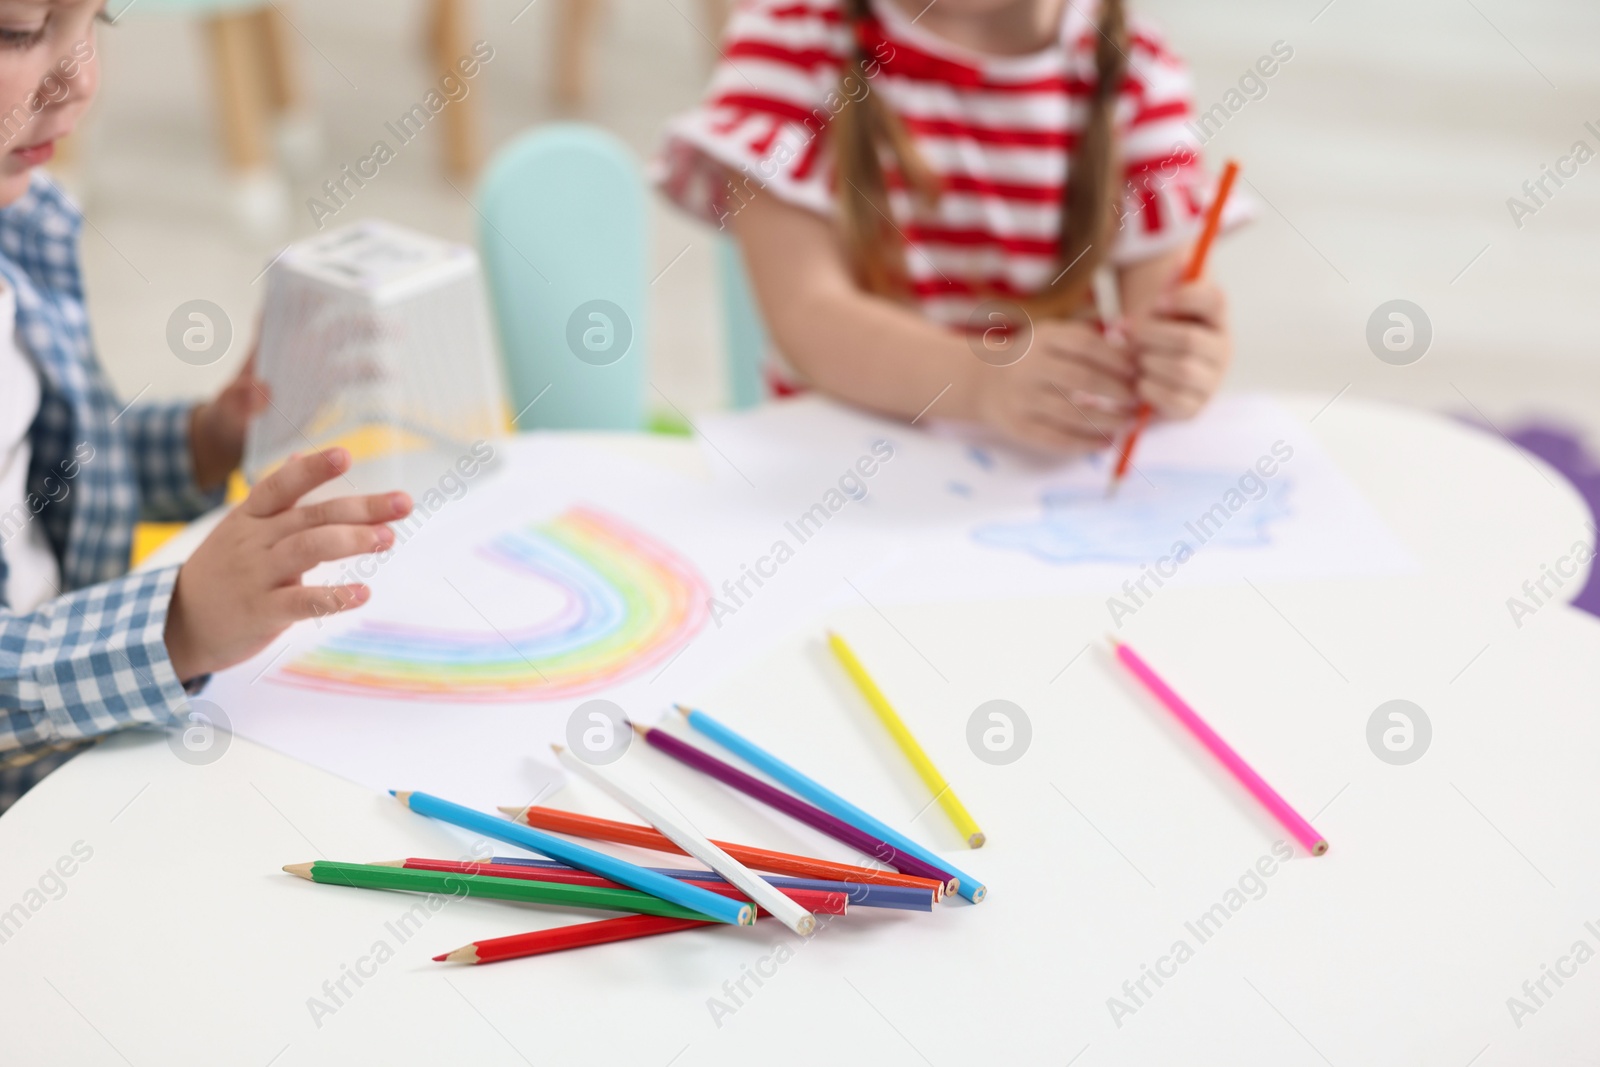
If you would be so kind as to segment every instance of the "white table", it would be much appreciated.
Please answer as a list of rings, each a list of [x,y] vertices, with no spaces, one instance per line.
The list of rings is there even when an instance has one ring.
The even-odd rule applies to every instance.
[[[839,613],[865,659],[893,682],[902,709],[990,834],[986,849],[964,852],[936,808],[916,818],[917,833],[989,882],[989,903],[945,906],[931,916],[858,909],[806,943],[777,928],[705,931],[475,969],[432,964],[427,957],[473,940],[572,920],[480,900],[449,904],[402,944],[393,929],[413,898],[311,885],[277,872],[286,861],[462,854],[463,840],[381,796],[241,740],[209,767],[182,764],[159,737],[120,737],[64,767],[0,820],[0,909],[20,901],[61,858],[92,851],[0,946],[5,1064],[606,1063],[907,1063],[1495,1065],[1589,1062],[1600,1052],[1600,960],[1589,960],[1516,1026],[1506,1003],[1581,940],[1600,952],[1600,624],[1558,603],[1514,627],[1504,601],[1586,533],[1584,505],[1556,474],[1492,438],[1435,417],[1343,398],[1315,419],[1314,432],[1426,566],[1408,579],[1170,589],[1128,626],[1129,639],[1192,699],[1331,840],[1331,853],[1313,861],[1298,850],[1203,943],[1188,928],[1284,837],[1094,648],[1066,665],[1105,628],[1101,598]],[[751,722],[777,751],[806,752],[867,807],[904,822],[927,796],[827,673],[810,627],[729,679],[708,706],[732,723]],[[661,760],[660,782],[714,836],[848,858],[799,829],[721,798],[713,787]],[[1034,723],[1032,748],[1012,766],[988,767],[965,749],[964,724],[977,704],[999,696],[1020,703]],[[1432,749],[1411,766],[1384,765],[1366,748],[1365,723],[1379,703],[1400,696],[1424,707],[1434,726]],[[1123,990],[1183,939],[1193,954],[1135,1001]],[[356,965],[371,975],[316,1022],[307,1001]],[[634,446],[677,465],[694,462],[690,444],[657,439]],[[553,799],[608,814],[585,789]],[[1138,1009],[1113,1021],[1110,996]],[[1303,419],[1323,401],[1289,399]],[[363,963],[383,940],[394,956]]]

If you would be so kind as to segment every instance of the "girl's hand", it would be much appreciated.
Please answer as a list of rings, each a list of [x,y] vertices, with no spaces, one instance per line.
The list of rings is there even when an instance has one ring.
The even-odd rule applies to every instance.
[[[1232,339],[1228,328],[1226,299],[1221,289],[1206,280],[1178,285],[1156,302],[1150,313],[1134,318],[1126,327],[1130,346],[1140,372],[1136,394],[1162,418],[1179,419],[1194,416],[1217,390],[1232,359]]]
[[[311,588],[301,584],[303,572],[320,563],[387,549],[395,542],[387,523],[410,514],[412,503],[404,492],[338,498],[303,507],[294,505],[305,493],[345,472],[352,462],[348,451],[340,448],[295,457],[254,487],[247,500],[228,514],[181,568],[172,596],[164,635],[168,652],[179,679],[186,680],[242,662],[265,648],[294,621],[355,608],[367,600],[371,591],[363,584]]]
[[[996,428],[1018,443],[1059,453],[1084,453],[1109,446],[1125,427],[1135,406],[1133,365],[1126,351],[1114,344],[1086,321],[1035,321],[1032,345],[1020,361],[1006,367],[979,367],[975,407],[980,421]]]
[[[196,406],[191,416],[190,445],[196,481],[200,489],[208,492],[221,486],[241,462],[246,433],[250,421],[268,406],[270,399],[267,385],[253,373],[255,356],[253,350],[238,375],[214,400]]]

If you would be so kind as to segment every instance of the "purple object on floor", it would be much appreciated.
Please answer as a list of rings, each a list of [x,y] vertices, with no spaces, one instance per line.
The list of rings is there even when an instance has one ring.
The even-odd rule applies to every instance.
[[[1600,461],[1586,447],[1581,433],[1548,422],[1534,421],[1515,429],[1506,435],[1512,443],[1540,458],[1560,472],[1574,487],[1585,501],[1590,513],[1590,531],[1592,535],[1600,515]],[[1592,615],[1600,616],[1600,567],[1591,568],[1586,584],[1571,600],[1572,605]],[[1467,420],[1473,425],[1493,431],[1477,420]]]

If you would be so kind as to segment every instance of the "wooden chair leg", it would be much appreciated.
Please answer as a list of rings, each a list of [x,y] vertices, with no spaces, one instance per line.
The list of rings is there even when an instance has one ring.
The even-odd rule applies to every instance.
[[[559,0],[556,12],[556,30],[553,38],[554,54],[552,58],[553,83],[552,90],[556,102],[563,107],[577,107],[582,103],[586,93],[593,44],[592,40],[601,0]]]
[[[306,102],[295,50],[287,36],[289,31],[284,19],[274,5],[262,9],[249,16],[254,22],[254,34],[260,54],[259,63],[264,77],[265,97],[270,109],[280,115],[293,113],[304,109]]]
[[[731,0],[702,0],[702,12],[705,20],[704,33],[712,41],[718,41],[725,27],[731,8]],[[703,51],[708,68],[714,66],[719,57],[716,47],[708,46]]]
[[[474,84],[462,99],[451,102],[442,113],[446,170],[453,178],[469,178],[475,173],[480,156],[480,125],[479,94],[484,90]],[[470,56],[472,46],[468,30],[468,0],[434,0],[428,35],[434,67],[438,74],[450,73],[461,78],[457,65],[460,59]]]
[[[260,170],[268,161],[266,125],[266,98],[253,15],[228,13],[212,16],[205,20],[205,31],[209,37],[220,108],[219,116],[228,164],[235,172],[245,173]]]

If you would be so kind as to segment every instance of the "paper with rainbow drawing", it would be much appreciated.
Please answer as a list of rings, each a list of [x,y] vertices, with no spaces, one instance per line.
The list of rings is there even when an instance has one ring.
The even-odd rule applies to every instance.
[[[849,567],[872,564],[872,541],[838,530],[801,547],[758,587],[745,577],[785,533],[781,517],[743,504],[709,481],[643,465],[592,443],[529,435],[497,443],[497,467],[427,514],[398,525],[399,543],[380,564],[375,557],[318,569],[307,582],[368,581],[374,595],[360,610],[301,623],[255,659],[216,676],[205,693],[239,734],[375,788],[416,788],[483,805],[531,799],[559,778],[548,745],[566,740],[567,719],[584,700],[604,697],[641,723],[651,723],[675,701],[692,699],[723,672],[750,661],[792,629],[812,623],[834,596],[849,595],[839,578]],[[715,614],[713,597],[743,577],[746,592],[732,613]]]

